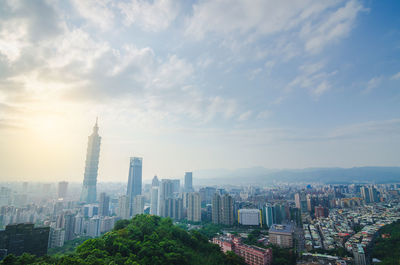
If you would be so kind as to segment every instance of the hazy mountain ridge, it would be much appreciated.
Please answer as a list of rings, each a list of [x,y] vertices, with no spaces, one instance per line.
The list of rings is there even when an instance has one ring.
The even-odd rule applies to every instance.
[[[316,168],[294,169],[269,169],[262,167],[254,167],[250,168],[243,168],[235,170],[225,170],[221,169],[215,170],[199,170],[194,172],[196,179],[196,184],[203,185],[209,184],[214,185],[231,183],[232,184],[266,184],[276,182],[311,182],[334,183],[377,183],[400,182],[400,167],[364,167],[342,168]]]

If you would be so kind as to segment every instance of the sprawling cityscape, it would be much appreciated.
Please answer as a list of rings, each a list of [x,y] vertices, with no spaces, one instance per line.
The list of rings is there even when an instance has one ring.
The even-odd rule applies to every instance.
[[[247,264],[273,264],[274,252],[271,246],[289,250],[298,264],[351,264],[360,265],[369,264],[380,261],[373,257],[372,251],[376,238],[385,235],[379,233],[380,229],[386,225],[400,222],[400,183],[332,185],[320,183],[304,185],[296,183],[278,183],[272,186],[243,185],[193,186],[193,172],[182,173],[182,178],[170,179],[159,179],[156,175],[150,183],[143,183],[142,177],[143,157],[130,157],[128,183],[97,183],[101,141],[97,118],[92,133],[88,138],[87,152],[82,186],[64,181],[56,183],[42,183],[16,182],[2,183],[0,190],[0,227],[4,229],[0,231],[0,248],[3,259],[9,254],[20,255],[26,252],[41,256],[46,255],[48,251],[60,249],[68,242],[81,239],[96,238],[113,230],[118,220],[126,220],[139,215],[154,215],[172,219],[174,223],[188,230],[201,230],[213,225],[216,230],[209,241],[220,246],[223,253],[230,251],[242,257]]]
[[[400,265],[400,0],[22,0],[0,0],[0,265],[368,265]]]

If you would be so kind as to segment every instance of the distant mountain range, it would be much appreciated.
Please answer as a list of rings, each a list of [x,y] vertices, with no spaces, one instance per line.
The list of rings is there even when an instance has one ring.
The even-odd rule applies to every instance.
[[[194,172],[194,181],[196,185],[244,184],[269,184],[279,182],[291,182],[314,183],[316,182],[328,184],[372,183],[383,183],[396,182],[400,183],[400,167],[364,167],[342,168],[316,168],[294,169],[269,169],[262,167],[252,167],[233,170],[221,169],[199,170]]]

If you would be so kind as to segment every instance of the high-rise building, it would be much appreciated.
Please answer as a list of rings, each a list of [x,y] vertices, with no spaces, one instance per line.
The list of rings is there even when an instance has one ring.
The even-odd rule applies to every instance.
[[[376,188],[374,187],[369,187],[368,189],[369,197],[371,202],[379,202],[378,194]]]
[[[201,221],[201,198],[199,193],[195,192],[188,194],[188,200],[187,217],[188,221],[199,222]]]
[[[97,216],[99,212],[98,205],[96,204],[88,204],[83,206],[83,211],[84,217],[90,217],[88,218],[95,216],[96,214]]]
[[[133,211],[132,216],[134,216],[138,214],[143,214],[144,212],[144,196],[142,195],[136,195],[133,200],[133,204],[132,207]]]
[[[42,227],[34,228],[34,224],[28,223],[21,223],[19,224],[14,224],[6,226],[5,230],[0,230],[0,249],[6,249],[8,254],[13,254],[17,256],[22,255],[24,252],[38,256],[42,256],[47,254],[50,227]]]
[[[165,206],[165,200],[169,198],[173,198],[173,181],[169,179],[162,179],[160,184],[158,196],[158,211],[157,211],[159,216],[166,217]]]
[[[184,183],[184,191],[187,192],[191,192],[193,191],[192,182],[192,174],[193,176],[192,172],[185,172]]]
[[[370,203],[372,201],[370,195],[369,191],[367,187],[363,186],[360,191],[361,191],[361,195],[364,199],[365,203]]]
[[[97,193],[96,189],[98,170],[99,159],[101,138],[98,133],[99,128],[97,122],[96,118],[96,123],[93,128],[93,132],[88,138],[88,142],[86,159],[85,168],[84,178],[81,196],[81,201],[88,203],[94,203],[96,200]]]
[[[154,176],[152,180],[152,187],[158,187],[159,185],[159,181],[157,177],[158,176]]]
[[[261,225],[261,211],[258,209],[240,209],[238,212],[238,220],[239,224],[244,225],[248,225],[257,226]]]
[[[204,188],[200,188],[199,191],[201,197],[202,203],[206,203],[207,204],[212,203],[212,199],[214,195],[216,192],[216,188],[212,187],[202,187]]]
[[[65,213],[63,217],[64,221],[63,222],[63,227],[65,231],[65,241],[73,240],[75,237],[74,231],[75,221],[75,215],[71,213]]]
[[[64,181],[62,181],[58,183],[58,198],[66,198],[67,194],[68,186],[68,182]]]
[[[141,195],[142,191],[142,158],[136,157],[131,157],[130,160],[129,174],[127,190],[127,194],[130,200],[131,206],[133,203],[133,199],[134,199],[136,195]],[[130,214],[132,214],[132,209],[131,207]]]
[[[123,219],[129,219],[130,217],[130,200],[128,196],[126,195],[122,195],[124,196],[120,196],[119,199],[118,216],[121,217]]]
[[[306,208],[308,208],[306,195],[304,191],[295,194],[295,200],[296,208],[300,209],[302,211],[300,212],[306,213],[308,209]]]
[[[89,220],[89,223],[87,232],[87,236],[92,237],[99,237],[101,233],[100,232],[100,219],[97,215]]]
[[[180,180],[178,179],[174,179],[172,180],[173,184],[173,193],[179,193],[180,191]]]
[[[274,206],[271,204],[267,204],[265,207],[265,211],[266,217],[265,215],[266,225],[269,227],[276,223],[275,212]]]
[[[221,196],[217,193],[216,192],[213,196],[212,201],[212,223],[217,224],[223,223],[222,222],[222,205]]]
[[[60,228],[50,228],[49,243],[49,248],[60,247],[61,247],[64,245],[65,237],[65,230],[64,230]]]
[[[366,255],[366,253],[363,247],[362,248],[362,244],[353,244],[352,249],[353,254],[354,258],[354,264],[357,265],[365,265],[370,264],[370,260],[368,255]]]
[[[158,203],[158,199],[159,187],[157,186],[153,186],[151,190],[150,207],[150,214],[157,215]]]
[[[74,232],[77,235],[83,235],[84,233],[84,216],[80,213],[79,213],[75,216],[74,221],[75,219]]]
[[[99,203],[99,215],[102,216],[109,216],[109,211],[110,197],[106,195],[107,194],[103,192],[100,194]]]
[[[165,207],[164,205],[165,217],[169,217],[175,220],[179,220],[183,219],[183,200],[180,198],[169,198],[164,201]]]
[[[224,194],[222,197],[222,224],[227,225],[233,225],[234,222],[233,217],[233,198],[228,194]]]

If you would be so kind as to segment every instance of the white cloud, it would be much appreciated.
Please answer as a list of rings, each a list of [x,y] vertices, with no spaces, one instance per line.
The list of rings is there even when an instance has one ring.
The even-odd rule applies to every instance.
[[[305,49],[313,53],[321,51],[326,45],[337,41],[341,38],[346,37],[349,33],[353,26],[358,13],[364,10],[363,6],[356,0],[347,1],[345,5],[334,12],[330,14],[325,18],[316,23],[309,22],[305,24],[302,28],[301,32],[301,36],[305,41]]]
[[[249,119],[252,114],[252,111],[250,110],[247,111],[239,115],[238,120],[239,121],[245,121]]]
[[[330,86],[330,84],[325,80],[321,82],[317,87],[317,88],[312,90],[312,92],[314,95],[314,96],[318,97],[328,90],[329,90]]]
[[[0,54],[3,54],[10,62],[17,60],[21,54],[21,50],[28,45],[27,38],[27,29],[26,25],[23,21],[19,20],[13,20],[11,21],[5,21],[0,28]]]
[[[363,91],[364,94],[370,93],[373,89],[378,87],[381,83],[383,79],[383,77],[379,76],[380,77],[375,77],[371,79],[367,82],[366,87]]]
[[[253,43],[260,38],[271,37],[271,42],[284,40],[284,43],[276,46],[286,50],[286,54],[294,53],[293,49],[298,49],[296,42],[304,43],[305,50],[309,52],[319,52],[326,45],[347,35],[353,26],[356,17],[363,9],[362,5],[356,0],[348,1],[314,1],[310,0],[292,1],[275,1],[257,0],[251,1],[212,0],[199,2],[193,6],[193,16],[187,20],[186,34],[200,40],[208,34],[214,34],[213,37],[225,39],[232,50],[242,49],[242,47]],[[288,34],[291,38],[282,38],[284,34]]]
[[[263,110],[265,111],[262,111],[258,113],[256,118],[259,120],[263,120],[269,118],[272,114],[272,112],[268,110]]]
[[[332,76],[336,74],[336,71],[330,72],[326,72],[322,71],[325,65],[321,62],[316,63],[305,63],[299,67],[300,73],[296,77],[296,78],[291,81],[285,89],[286,93],[290,92],[294,88],[299,87],[308,89],[312,96],[317,98],[330,89],[331,85],[328,79]]]
[[[169,27],[170,24],[174,21],[177,16],[179,11],[179,7],[176,1],[168,0],[155,0],[154,2],[150,2],[142,0],[131,0],[126,3],[119,3],[118,7],[124,16],[124,21],[125,25],[129,26],[133,24],[136,24],[146,31],[151,31],[155,32],[163,30]]]
[[[154,78],[151,83],[151,85],[160,88],[177,88],[177,86],[183,86],[188,78],[190,78],[193,73],[193,69],[192,65],[184,60],[179,58],[175,55],[171,55],[173,56],[169,56],[168,60],[160,66]]]
[[[392,80],[396,80],[400,79],[400,72],[398,72],[398,73],[393,75],[391,78]]]
[[[112,9],[112,0],[71,0],[74,6],[80,15],[89,21],[93,26],[98,27],[102,30],[107,30],[112,27],[114,23],[114,19],[115,15]]]

